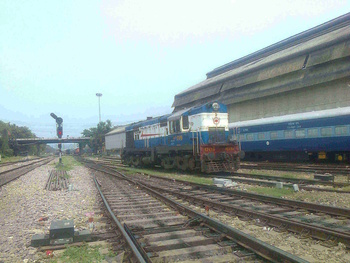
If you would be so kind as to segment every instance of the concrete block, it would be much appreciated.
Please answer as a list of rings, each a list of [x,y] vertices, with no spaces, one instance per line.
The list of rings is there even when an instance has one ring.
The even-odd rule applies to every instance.
[[[50,239],[72,238],[74,237],[74,221],[72,220],[55,220],[57,221],[52,221],[50,228]]]
[[[233,181],[229,179],[219,178],[213,178],[213,184],[217,186],[218,187],[230,187],[238,185],[236,184],[238,183],[232,182]]]
[[[91,232],[88,230],[82,230],[80,231],[76,231],[74,234],[74,242],[90,241],[91,239]]]
[[[283,182],[277,182],[276,184],[276,188],[281,189],[283,189]]]
[[[295,192],[298,192],[299,190],[298,184],[293,184],[293,188]]]
[[[36,247],[42,246],[46,246],[50,244],[50,242],[49,235],[41,234],[35,234],[37,235],[33,235],[31,242],[31,246]]]

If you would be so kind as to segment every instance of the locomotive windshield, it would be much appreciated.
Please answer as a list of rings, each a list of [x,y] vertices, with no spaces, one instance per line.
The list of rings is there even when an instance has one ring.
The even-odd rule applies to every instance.
[[[223,127],[217,127],[213,128],[209,128],[209,143],[224,143],[226,142],[225,135],[225,128]]]

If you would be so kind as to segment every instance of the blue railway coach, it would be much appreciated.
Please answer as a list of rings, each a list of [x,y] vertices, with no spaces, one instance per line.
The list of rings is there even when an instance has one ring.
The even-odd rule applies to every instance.
[[[239,169],[239,149],[237,141],[229,140],[228,118],[227,107],[223,104],[216,102],[181,110],[169,115],[153,118],[130,125],[125,128],[126,136],[126,146],[123,150],[122,155],[123,162],[127,164],[136,166],[153,165],[160,165],[166,169],[177,168],[183,170],[200,170],[203,172],[215,172],[224,171],[233,172]]]
[[[288,115],[233,123],[229,125],[231,132],[240,142],[242,151],[245,151],[245,160],[283,160],[287,161],[294,160],[318,160],[341,161],[350,160],[350,107],[341,108]]]

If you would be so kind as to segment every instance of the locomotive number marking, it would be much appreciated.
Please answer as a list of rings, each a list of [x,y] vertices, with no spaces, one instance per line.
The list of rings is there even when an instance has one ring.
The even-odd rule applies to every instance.
[[[235,151],[234,147],[227,147],[226,146],[225,151]]]
[[[215,148],[210,147],[206,147],[205,149],[204,147],[204,152],[208,152],[206,153],[211,152],[215,152]]]

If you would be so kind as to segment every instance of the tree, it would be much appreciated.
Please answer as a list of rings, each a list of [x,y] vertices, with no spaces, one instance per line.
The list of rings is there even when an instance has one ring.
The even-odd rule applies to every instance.
[[[4,155],[5,156],[11,156],[15,153],[16,154],[18,150],[15,145],[14,140],[20,138],[34,138],[36,137],[34,133],[27,127],[21,127],[14,124],[6,123],[2,121],[0,121],[0,154]],[[30,154],[34,154],[37,150],[35,146],[25,146],[20,150],[23,151],[27,152]],[[39,148],[44,149],[44,145]],[[9,141],[12,142],[12,143],[9,143]]]
[[[97,126],[98,127],[93,127],[89,129],[85,129],[82,133],[85,137],[90,137],[90,140],[88,144],[89,146],[93,151],[95,153],[102,152],[105,141],[105,134],[112,130],[112,124],[110,120],[105,121],[107,122],[99,122]]]

